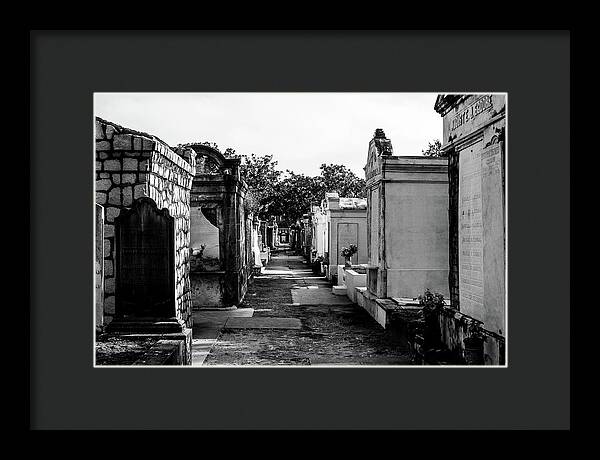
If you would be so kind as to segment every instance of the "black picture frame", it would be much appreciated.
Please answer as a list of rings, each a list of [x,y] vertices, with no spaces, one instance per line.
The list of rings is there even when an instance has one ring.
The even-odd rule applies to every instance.
[[[35,429],[564,429],[570,428],[570,93],[571,39],[569,31],[161,31],[30,31],[30,232],[31,273],[30,334],[30,428]],[[509,367],[505,369],[391,368],[345,369],[105,369],[93,368],[92,326],[94,277],[93,192],[93,92],[307,91],[508,92],[507,158]],[[62,197],[50,206],[49,196]]]

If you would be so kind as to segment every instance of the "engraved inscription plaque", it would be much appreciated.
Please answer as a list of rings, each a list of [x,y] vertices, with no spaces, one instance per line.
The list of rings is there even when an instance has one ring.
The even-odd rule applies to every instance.
[[[502,159],[499,144],[494,144],[484,147],[481,142],[460,152],[459,163],[460,178],[459,187],[459,284],[460,309],[466,314],[485,320],[487,329],[500,334],[504,332],[504,303],[505,299],[504,282],[504,215],[502,173]]]
[[[483,282],[487,315],[486,325],[488,329],[500,334],[505,330],[504,318],[505,290],[504,215],[504,193],[502,179],[502,158],[500,146],[496,143],[486,147],[482,152],[482,209],[483,231],[483,269],[485,274]]]
[[[476,145],[471,148],[460,152],[459,163],[460,178],[459,187],[459,256],[460,266],[459,271],[460,287],[459,291],[461,310],[468,314],[483,310],[484,295],[483,272],[483,243],[482,196],[481,185],[482,179],[481,156],[481,145]]]
[[[135,201],[131,209],[123,212],[115,219],[116,231],[116,272],[115,311],[117,317],[122,318],[133,317],[144,318],[170,318],[175,316],[174,263],[174,218],[170,216],[167,209],[158,210],[154,201],[145,196]]]

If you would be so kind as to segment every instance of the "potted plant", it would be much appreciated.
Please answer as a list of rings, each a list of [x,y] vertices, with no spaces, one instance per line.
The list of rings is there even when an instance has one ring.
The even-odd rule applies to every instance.
[[[423,338],[423,346],[424,350],[438,348],[441,346],[441,333],[439,321],[439,314],[443,311],[444,305],[444,296],[439,293],[433,293],[428,289],[426,289],[423,295],[418,296],[419,304],[422,308],[423,320],[422,334]]]
[[[319,256],[313,261],[312,266],[312,268],[313,274],[317,275],[321,275],[321,265],[324,259],[323,256]]]
[[[463,339],[464,347],[464,358],[467,365],[485,365],[484,356],[484,345],[485,339],[484,334],[479,322],[475,321],[472,321],[468,329],[468,337]]]
[[[356,254],[358,250],[356,245],[352,244],[351,243],[349,247],[343,247],[341,251],[341,255],[345,258],[345,267],[351,267],[351,257],[355,254]]]

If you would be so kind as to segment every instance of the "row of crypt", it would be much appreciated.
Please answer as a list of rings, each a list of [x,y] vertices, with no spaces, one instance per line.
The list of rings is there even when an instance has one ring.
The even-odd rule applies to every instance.
[[[394,156],[391,142],[382,129],[377,129],[369,144],[365,172],[367,199],[339,197],[337,193],[328,193],[320,205],[314,205],[298,225],[296,245],[316,274],[324,275],[333,282],[332,293],[347,297],[362,307],[384,328],[405,328],[421,309],[418,299],[426,290],[444,295],[444,305],[438,313],[439,328],[443,345],[459,355],[464,352],[464,342],[475,326],[485,338],[483,356],[486,365],[505,365],[506,307],[505,295],[506,247],[505,194],[505,139],[506,101],[504,95],[439,95],[434,108],[443,118],[442,156]],[[341,254],[342,248],[357,245],[357,251],[348,262]]]
[[[240,174],[241,159],[226,156],[208,144],[194,143],[170,147],[156,136],[130,129],[96,117],[95,210],[95,287],[95,323],[97,331],[179,334],[187,335],[193,324],[193,310],[199,308],[233,308],[242,302],[254,274],[259,273],[269,260],[272,251],[285,244],[291,230],[278,228],[277,218],[261,221],[246,208],[247,186]]]
[[[506,100],[504,95],[439,95],[434,108],[443,119],[442,157],[393,155],[392,143],[379,128],[369,143],[365,172],[367,199],[341,197],[335,192],[329,193],[295,224],[282,228],[276,216],[262,222],[245,208],[246,185],[240,174],[240,159],[227,157],[207,144],[193,143],[170,147],[158,138],[96,117],[96,261],[96,328],[103,331],[172,334],[190,342],[194,308],[230,308],[241,304],[254,274],[260,272],[277,248],[291,249],[303,255],[318,275],[325,275],[333,284],[332,293],[345,295],[366,310],[384,328],[396,327],[420,310],[417,298],[427,290],[444,295],[446,305],[438,316],[443,339],[448,349],[460,349],[474,323],[485,333],[485,364],[505,364],[505,351],[505,141]],[[347,264],[340,251],[352,244],[358,249]],[[192,362],[189,354],[183,364]]]

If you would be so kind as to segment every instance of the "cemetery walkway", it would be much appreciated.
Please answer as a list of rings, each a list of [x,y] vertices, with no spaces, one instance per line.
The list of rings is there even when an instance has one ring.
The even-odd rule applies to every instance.
[[[242,305],[231,311],[195,311],[193,333],[193,366],[268,365],[309,365],[313,366],[388,365],[409,364],[408,351],[400,349],[378,324],[360,307],[345,297],[331,294],[331,285],[324,277],[314,275],[302,257],[282,253],[274,255],[262,274],[254,278]]]

